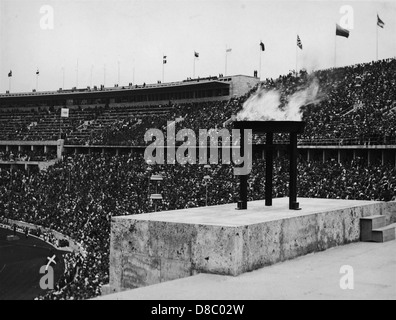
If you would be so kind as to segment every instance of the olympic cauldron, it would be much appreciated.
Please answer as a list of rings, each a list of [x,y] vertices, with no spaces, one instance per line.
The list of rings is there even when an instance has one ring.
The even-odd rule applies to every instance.
[[[244,140],[244,129],[251,129],[253,134],[266,134],[265,156],[266,168],[265,195],[265,206],[272,206],[273,172],[273,161],[274,147],[277,146],[273,144],[274,133],[289,133],[290,139],[290,143],[288,147],[289,151],[290,163],[289,203],[289,210],[300,210],[299,204],[297,201],[297,135],[303,133],[306,123],[302,121],[235,121],[233,124],[235,129],[240,129],[241,133],[241,150],[244,150],[243,146]],[[248,175],[240,175],[240,197],[237,209],[247,209],[247,185]]]

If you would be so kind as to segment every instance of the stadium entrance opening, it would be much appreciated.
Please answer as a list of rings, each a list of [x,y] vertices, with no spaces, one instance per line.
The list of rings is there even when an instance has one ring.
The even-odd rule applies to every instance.
[[[266,153],[265,159],[266,167],[265,194],[265,206],[272,206],[273,176],[273,156],[275,146],[273,142],[274,138],[274,133],[287,133],[290,135],[289,154],[290,164],[289,197],[289,210],[300,210],[299,204],[297,201],[297,135],[303,133],[306,123],[301,121],[236,121],[234,124],[234,128],[239,129],[251,129],[254,134],[266,134],[266,143],[265,147]],[[240,175],[240,196],[237,209],[247,209],[247,185],[248,175]],[[241,136],[241,149],[243,150],[244,137]],[[241,130],[242,135],[245,130]]]

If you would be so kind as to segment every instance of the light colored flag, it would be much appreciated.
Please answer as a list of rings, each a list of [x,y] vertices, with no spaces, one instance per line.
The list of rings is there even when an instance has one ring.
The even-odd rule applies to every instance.
[[[62,108],[61,111],[61,117],[64,118],[68,118],[69,116],[69,109],[67,108]]]

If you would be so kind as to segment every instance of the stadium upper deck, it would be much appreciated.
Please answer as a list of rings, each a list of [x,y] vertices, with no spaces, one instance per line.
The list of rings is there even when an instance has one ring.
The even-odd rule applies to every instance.
[[[0,107],[20,107],[53,106],[87,105],[113,103],[146,104],[157,104],[176,100],[180,102],[191,100],[198,101],[208,99],[228,99],[235,96],[240,96],[246,93],[250,90],[259,82],[259,78],[241,75],[236,75],[227,77],[213,77],[190,79],[177,82],[150,84],[143,84],[139,85],[130,83],[128,86],[100,87],[86,88],[82,89],[74,88],[65,90],[61,88],[56,91],[33,92],[0,94]]]
[[[302,118],[307,124],[304,134],[299,137],[300,148],[308,159],[317,158],[325,159],[330,157],[343,158],[341,150],[353,150],[353,157],[362,150],[370,163],[375,157],[395,163],[396,159],[396,137],[394,129],[396,125],[396,59],[387,59],[333,69],[322,70],[311,72],[301,71],[297,75],[291,72],[276,79],[266,79],[260,83],[258,78],[244,76],[224,77],[215,77],[187,80],[175,83],[137,86],[125,88],[104,88],[98,91],[78,89],[47,94],[40,93],[12,94],[0,96],[0,140],[4,141],[0,149],[8,160],[8,153],[12,151],[18,158],[37,157],[22,151],[36,151],[43,148],[34,146],[35,141],[64,139],[65,148],[76,152],[109,148],[143,148],[146,144],[143,139],[145,132],[150,128],[165,128],[168,120],[183,119],[177,125],[177,129],[186,128],[192,129],[229,127],[229,119],[240,112],[257,87],[262,98],[268,93],[277,93],[281,110],[293,98],[300,96],[314,83],[318,88],[316,98],[310,103],[303,103],[301,108]],[[211,96],[200,86],[223,87],[226,95]],[[60,118],[60,109],[65,103],[70,110],[69,118]],[[164,98],[163,94],[169,95],[179,90],[173,100],[154,100]],[[110,97],[90,100],[86,98],[96,94],[104,94]],[[311,149],[322,151],[316,158]],[[31,142],[30,147],[21,144],[17,145],[19,140],[26,143]],[[138,94],[145,95],[144,101],[139,102]],[[190,100],[185,92],[195,92]],[[135,92],[137,96],[127,96],[128,92]],[[130,98],[131,102],[116,102]],[[155,90],[162,90],[167,93],[155,93]],[[282,142],[282,137],[276,137],[278,141]],[[25,98],[27,102],[21,102]]]

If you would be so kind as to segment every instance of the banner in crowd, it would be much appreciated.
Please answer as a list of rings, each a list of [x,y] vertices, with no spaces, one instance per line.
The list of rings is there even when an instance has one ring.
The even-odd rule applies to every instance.
[[[67,108],[62,108],[61,111],[61,117],[68,118],[69,116],[69,109]]]

